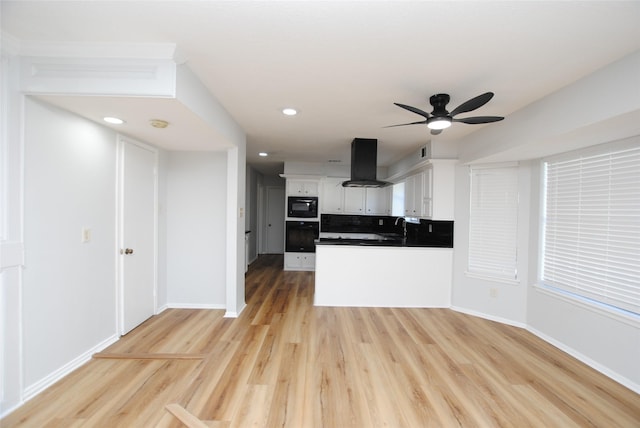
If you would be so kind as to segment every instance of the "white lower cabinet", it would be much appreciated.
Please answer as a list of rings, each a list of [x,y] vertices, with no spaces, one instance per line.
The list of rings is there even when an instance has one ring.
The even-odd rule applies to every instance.
[[[287,252],[284,256],[284,271],[311,271],[315,270],[315,253],[297,253]]]

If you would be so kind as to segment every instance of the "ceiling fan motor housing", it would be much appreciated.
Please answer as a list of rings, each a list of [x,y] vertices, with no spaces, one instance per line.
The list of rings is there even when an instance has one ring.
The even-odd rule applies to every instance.
[[[450,113],[445,108],[447,104],[448,104],[450,100],[450,96],[447,94],[437,94],[430,97],[430,103],[434,108],[432,112],[432,116],[446,116]]]

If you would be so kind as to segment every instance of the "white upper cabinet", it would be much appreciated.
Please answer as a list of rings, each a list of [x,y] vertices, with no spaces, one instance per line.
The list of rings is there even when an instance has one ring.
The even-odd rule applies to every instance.
[[[352,187],[344,188],[344,212],[347,214],[352,214],[365,215],[365,188]]]
[[[432,208],[430,217],[435,220],[454,220],[454,204],[455,182],[455,170],[456,160],[432,160],[432,181],[431,190]]]
[[[346,179],[339,178],[327,177],[321,180],[321,187],[322,191],[320,197],[321,213],[334,214],[344,214],[344,187],[342,187],[342,182]]]
[[[291,179],[287,181],[287,196],[318,196],[318,180],[307,180]]]
[[[321,213],[328,214],[346,214],[369,215],[390,215],[390,188],[371,188],[343,187],[342,183],[349,178],[326,177],[322,179],[320,200],[321,208]]]
[[[380,188],[366,188],[365,209],[367,215],[391,215],[391,199],[392,191],[391,193],[392,186]]]
[[[424,170],[417,174],[411,175],[405,179],[405,216],[412,217],[425,218],[437,220],[453,220],[454,207],[455,171],[455,161],[449,160],[433,160]]]
[[[410,217],[423,217],[424,181],[425,173],[422,172],[408,177],[405,180],[405,216]]]

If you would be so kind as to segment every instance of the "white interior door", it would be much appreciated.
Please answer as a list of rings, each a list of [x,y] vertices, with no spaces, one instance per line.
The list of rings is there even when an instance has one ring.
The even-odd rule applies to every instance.
[[[266,239],[265,252],[271,254],[280,254],[284,253],[284,224],[285,218],[284,214],[285,210],[285,189],[281,187],[266,187],[266,197]]]
[[[120,326],[121,334],[125,334],[153,315],[156,309],[156,186],[156,175],[157,153],[153,148],[132,141],[120,140],[120,222],[120,261],[119,265],[120,275]]]

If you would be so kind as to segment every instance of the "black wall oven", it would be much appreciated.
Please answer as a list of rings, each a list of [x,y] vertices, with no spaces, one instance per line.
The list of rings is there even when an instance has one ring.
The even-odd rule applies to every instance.
[[[305,197],[289,196],[287,202],[287,213],[288,217],[293,218],[318,218],[318,197]]]
[[[319,236],[319,223],[316,221],[286,221],[286,229],[285,252],[315,252],[315,241]]]

